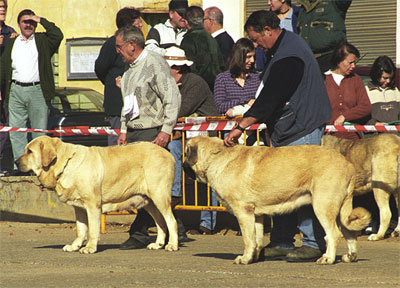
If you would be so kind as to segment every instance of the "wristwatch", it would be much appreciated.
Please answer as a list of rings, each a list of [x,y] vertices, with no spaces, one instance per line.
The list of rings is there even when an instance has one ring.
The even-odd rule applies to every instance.
[[[245,130],[245,128],[242,128],[239,124],[238,122],[237,122],[234,127],[234,129],[236,129],[242,132],[246,131]]]

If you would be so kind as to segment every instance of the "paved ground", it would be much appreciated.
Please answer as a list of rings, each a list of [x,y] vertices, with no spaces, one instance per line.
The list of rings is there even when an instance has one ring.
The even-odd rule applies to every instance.
[[[138,250],[122,251],[117,248],[127,237],[127,227],[112,225],[107,226],[107,234],[102,235],[99,247],[99,252],[93,255],[81,255],[77,253],[66,253],[61,250],[63,245],[73,240],[75,232],[75,224],[47,224],[0,222],[0,287],[400,287],[400,238],[388,239],[378,242],[368,242],[364,235],[359,242],[359,262],[350,264],[340,263],[328,266],[320,266],[313,263],[288,263],[281,261],[261,262],[245,266],[233,264],[233,259],[243,251],[242,238],[231,231],[224,235],[220,234],[209,236],[190,236],[193,241],[186,243],[176,252]],[[337,255],[342,255],[345,251],[345,244],[342,240]]]

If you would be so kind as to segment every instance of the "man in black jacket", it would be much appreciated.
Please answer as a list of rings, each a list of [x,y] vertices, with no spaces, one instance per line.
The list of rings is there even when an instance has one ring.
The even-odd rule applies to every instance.
[[[210,7],[204,10],[204,29],[209,33],[210,33],[213,38],[217,40],[219,46],[224,60],[224,64],[226,65],[228,57],[233,46],[234,42],[232,38],[226,31],[223,27],[223,13],[219,8],[215,7]]]
[[[122,61],[121,55],[116,52],[115,45],[115,36],[111,36],[103,45],[100,51],[100,53],[95,63],[95,73],[104,85],[104,104],[103,104],[105,112],[109,117],[112,130],[113,129],[120,129],[121,125],[120,118],[123,101],[120,87],[116,87],[116,78],[121,77],[127,68],[126,64]],[[118,11],[116,18],[116,22],[118,29],[128,25],[132,25],[141,29],[143,25],[140,12],[133,8],[125,7]],[[112,135],[108,136],[108,146],[116,145],[118,136]]]
[[[30,9],[24,9],[18,14],[17,21],[21,34],[18,36],[8,41],[2,53],[0,67],[0,78],[2,98],[8,101],[9,115],[9,125],[12,127],[27,128],[28,118],[32,128],[41,129],[47,129],[48,102],[54,97],[55,91],[54,77],[51,60],[52,56],[57,52],[63,38],[63,34],[59,27],[44,18],[37,15]],[[14,160],[18,159],[24,152],[24,149],[28,142],[27,134],[18,132],[10,132],[10,138],[13,152]],[[17,169],[16,165],[14,165],[13,176],[23,175]],[[35,32],[39,23],[44,28],[45,32]],[[32,133],[32,138],[40,137],[44,133]]]

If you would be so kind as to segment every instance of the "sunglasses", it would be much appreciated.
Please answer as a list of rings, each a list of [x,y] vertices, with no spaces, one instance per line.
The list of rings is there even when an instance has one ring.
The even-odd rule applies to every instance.
[[[35,25],[36,22],[32,20],[23,20],[22,23],[26,24]]]

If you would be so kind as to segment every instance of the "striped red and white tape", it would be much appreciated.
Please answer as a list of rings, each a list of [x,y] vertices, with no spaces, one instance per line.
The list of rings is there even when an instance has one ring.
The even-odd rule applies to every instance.
[[[101,128],[103,129],[93,128],[85,128],[63,129],[48,130],[44,129],[19,128],[4,126],[0,126],[0,132],[26,132],[47,133],[60,136],[83,135],[119,135],[119,130],[115,129]],[[206,121],[198,124],[192,123],[178,123],[173,130],[184,131],[221,131],[223,130],[228,131],[232,129],[236,122],[231,120],[222,120],[218,121]],[[343,126],[327,125],[325,131],[326,132],[400,132],[400,125],[375,126],[373,125],[356,125],[352,126],[348,125]],[[247,128],[247,130],[260,130],[266,128],[265,124],[254,124]]]

